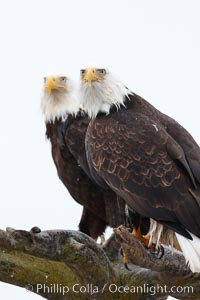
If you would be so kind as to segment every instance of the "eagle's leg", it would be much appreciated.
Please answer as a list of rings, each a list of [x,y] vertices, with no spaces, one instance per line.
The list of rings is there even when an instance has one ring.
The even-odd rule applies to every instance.
[[[144,245],[146,249],[150,250],[152,254],[153,254],[160,259],[163,257],[164,253],[164,249],[162,245],[161,245],[157,247],[156,246],[155,244],[150,244],[150,235],[148,232],[144,237],[141,233],[140,225],[138,228],[133,230],[132,233],[132,235],[140,241],[141,241],[143,245]]]
[[[132,234],[135,238],[136,238],[141,242],[142,242],[147,249],[150,249],[155,251],[155,245],[149,245],[150,237],[150,235],[148,234],[144,236],[143,236],[141,232],[140,225],[137,229],[133,229]]]
[[[163,257],[164,253],[164,249],[162,245],[161,245],[157,247],[156,246],[155,244],[150,244],[150,235],[148,232],[147,234],[143,236],[141,232],[140,225],[138,228],[134,228],[132,232],[132,235],[142,243],[146,249],[156,256],[160,259]],[[129,261],[124,252],[122,248],[121,249],[121,254],[123,257],[123,261],[124,265],[127,270],[131,271],[131,270],[128,266]]]
[[[155,254],[160,260],[163,257],[164,253],[164,249],[162,245],[160,245],[156,247],[156,245],[155,244],[151,244],[149,247],[150,235],[148,232],[143,238],[147,241],[148,241],[148,245],[146,246],[145,244],[145,247],[151,250],[151,253]]]

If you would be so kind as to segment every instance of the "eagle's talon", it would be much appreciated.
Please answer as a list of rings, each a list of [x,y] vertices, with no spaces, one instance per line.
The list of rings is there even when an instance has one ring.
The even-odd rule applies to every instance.
[[[152,254],[159,259],[161,259],[163,257],[164,253],[164,248],[161,244],[157,249],[154,244],[151,246],[155,248],[153,250],[151,247],[150,252]]]
[[[133,271],[129,268],[128,263],[124,263],[124,268],[125,266],[126,270],[131,271]]]
[[[158,253],[159,257],[157,258],[161,259],[164,255],[164,251],[165,253],[164,248],[161,244],[158,248]],[[160,254],[160,255],[159,256],[159,254]]]
[[[129,268],[128,263],[128,258],[127,260],[126,256],[123,251],[122,246],[120,249],[120,253],[123,258],[124,267],[129,271],[133,271]]]

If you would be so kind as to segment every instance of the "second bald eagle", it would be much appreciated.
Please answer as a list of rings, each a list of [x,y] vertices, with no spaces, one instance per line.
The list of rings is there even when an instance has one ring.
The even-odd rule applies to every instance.
[[[93,178],[99,186],[109,186],[116,194],[124,199],[129,206],[142,216],[151,218],[151,224],[149,234],[149,243],[158,243],[162,237],[171,245],[178,243],[193,272],[200,272],[200,148],[188,132],[174,120],[160,112],[142,98],[130,92],[123,83],[115,79],[110,72],[105,69],[90,68],[81,70],[81,84],[80,89],[81,105],[91,119],[86,136],[86,148],[89,167]]]

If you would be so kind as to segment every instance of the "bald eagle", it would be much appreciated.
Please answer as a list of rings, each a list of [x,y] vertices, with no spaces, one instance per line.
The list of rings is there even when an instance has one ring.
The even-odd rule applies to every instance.
[[[106,69],[92,67],[81,70],[80,97],[81,105],[91,120],[87,130],[86,139],[86,151],[90,172],[95,182],[100,186],[106,185],[119,196],[125,200],[129,207],[142,216],[151,219],[149,231],[146,237],[148,244],[154,243],[158,245],[162,238],[170,245],[178,244],[190,266],[192,272],[200,272],[200,148],[189,133],[176,121],[159,111],[149,103],[129,90],[122,82],[118,80]]]
[[[58,175],[61,180],[66,187],[73,198],[84,207],[81,220],[78,228],[83,232],[89,235],[95,239],[102,235],[108,225],[112,227],[130,223],[129,219],[134,217],[135,225],[140,224],[140,219],[138,215],[133,212],[127,216],[125,209],[125,204],[124,200],[119,198],[111,189],[104,189],[93,182],[90,178],[85,149],[85,136],[87,129],[90,120],[78,114],[79,104],[76,90],[71,80],[65,76],[49,76],[44,78],[44,84],[42,89],[41,102],[41,108],[45,118],[46,128],[46,137],[51,141],[52,156],[57,169]],[[145,225],[143,230],[145,233]],[[145,224],[145,219],[143,222]]]

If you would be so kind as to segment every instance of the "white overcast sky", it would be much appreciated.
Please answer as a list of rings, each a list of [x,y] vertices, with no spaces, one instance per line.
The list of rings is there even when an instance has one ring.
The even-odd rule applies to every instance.
[[[39,109],[40,93],[43,75],[50,72],[64,73],[73,78],[78,80],[80,67],[91,65],[106,66],[124,82],[130,89],[144,97],[158,108],[176,119],[189,130],[198,142],[200,142],[199,124],[200,106],[200,0],[168,0],[164,1],[156,0],[103,0],[99,1],[89,0],[29,0],[8,0],[1,3],[0,16],[0,99],[1,106],[0,129],[0,165],[1,187],[0,191],[1,209],[0,228],[4,229],[8,226],[20,229],[30,229],[35,225],[45,229],[76,229],[81,215],[81,207],[72,200],[58,178],[51,156],[49,143],[45,141],[45,126]],[[37,295],[28,294],[23,289],[0,283],[0,299],[40,299]]]

